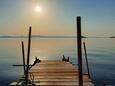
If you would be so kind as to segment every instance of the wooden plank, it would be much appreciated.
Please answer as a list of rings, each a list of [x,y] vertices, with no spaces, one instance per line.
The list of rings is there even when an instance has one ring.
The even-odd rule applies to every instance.
[[[40,78],[38,79],[42,78],[40,79],[46,78],[51,79],[56,78],[61,79],[65,79],[63,78],[70,79],[68,78],[72,79],[70,78],[74,79],[78,79],[78,76],[60,76],[62,75],[58,76],[51,76],[45,75],[47,76],[34,76],[34,78]],[[84,78],[89,79],[88,76],[84,75],[83,78],[86,79]]]
[[[65,66],[72,66],[72,64],[68,64],[67,62],[66,64],[60,63],[62,64],[58,63],[40,63],[35,65],[34,64],[34,68],[36,66],[55,66],[53,65],[62,66],[62,65]]]
[[[41,68],[37,69],[38,68],[30,70],[30,72],[36,72],[45,71],[49,71],[47,70],[52,71],[63,71],[61,72],[65,71],[69,71],[78,72],[78,70],[71,68],[66,68],[64,69],[63,67],[61,68],[56,67],[58,68],[51,67],[53,68],[47,68],[49,67],[45,68]]]
[[[77,73],[33,73],[34,76],[39,76],[40,75],[44,76],[48,75],[51,76],[55,76],[53,75],[57,76],[61,75],[62,76],[71,76],[69,75],[73,76],[77,76],[79,74]]]
[[[62,67],[67,66],[72,66],[72,64],[37,64],[32,67],[43,66],[64,66]]]
[[[44,69],[48,70],[46,69],[51,70],[62,70],[60,69],[65,70],[63,69],[68,70],[74,70],[79,71],[77,69],[69,67],[41,67],[37,68],[33,68],[29,70],[31,71],[33,71],[36,70],[34,71],[41,70],[46,70]]]
[[[55,61],[57,60],[44,60],[39,63],[40,64],[68,64],[70,62],[67,62],[59,60]]]
[[[78,79],[73,78],[65,79],[67,78],[61,79],[56,78],[50,79],[45,78],[47,79],[44,78],[44,79],[39,78],[34,78],[34,81],[38,81],[42,82],[40,81],[44,82],[42,81],[49,82],[63,82],[70,81],[74,81],[78,82]],[[92,80],[88,79],[83,79],[84,82],[90,82]]]
[[[53,66],[47,66],[49,65],[45,66],[36,66],[31,69],[37,69],[48,68],[46,69],[50,68],[55,69],[59,68],[64,69],[68,68],[71,69],[76,69],[74,67],[68,66],[67,65],[63,67],[61,66],[55,66],[57,65]]]

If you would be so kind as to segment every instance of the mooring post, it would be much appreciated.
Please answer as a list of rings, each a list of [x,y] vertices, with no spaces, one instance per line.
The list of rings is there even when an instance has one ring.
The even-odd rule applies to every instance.
[[[77,16],[77,20],[76,18],[77,22],[77,46],[78,58],[78,62],[79,76],[79,86],[83,86],[83,81],[82,68],[82,40],[81,36],[82,38],[81,31],[81,16]]]
[[[84,48],[84,50],[86,62],[87,67],[88,77],[91,78],[90,76],[89,67],[87,55],[86,47],[85,42],[83,42]]]
[[[24,77],[25,77],[26,71],[25,58],[24,45],[23,40],[22,42],[22,50],[23,62],[24,73]]]
[[[28,46],[27,59],[27,63],[26,76],[26,86],[28,83],[28,75],[29,71],[28,73],[29,69],[29,65],[30,55],[30,51],[31,39],[31,27],[29,27],[29,31],[28,42]]]

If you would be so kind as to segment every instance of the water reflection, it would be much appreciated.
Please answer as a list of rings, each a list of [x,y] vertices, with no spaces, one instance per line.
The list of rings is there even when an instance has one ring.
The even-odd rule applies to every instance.
[[[115,52],[115,47],[113,46],[115,43],[114,39],[102,38],[87,38],[82,40],[86,42],[86,44],[87,50],[90,70],[92,77],[95,83],[98,85],[104,82],[113,83],[114,85],[115,77],[115,68],[114,70],[115,62],[115,55],[114,50]],[[23,76],[23,68],[21,67],[13,67],[10,65],[17,64],[22,64],[22,55],[21,42],[23,39],[25,46],[25,54],[27,54],[27,39],[23,38],[20,38],[16,39],[0,39],[0,77],[2,77],[0,80],[0,84],[1,82],[4,86],[12,81],[16,81],[22,74]],[[30,63],[33,63],[35,56],[42,60],[50,59],[54,59],[58,60],[62,59],[62,55],[64,54],[67,58],[69,56],[72,63],[77,64],[77,56],[76,41],[74,38],[64,39],[45,38],[34,38],[32,39],[31,52],[31,58]],[[86,73],[86,71],[84,53],[83,51],[83,57],[84,69]]]

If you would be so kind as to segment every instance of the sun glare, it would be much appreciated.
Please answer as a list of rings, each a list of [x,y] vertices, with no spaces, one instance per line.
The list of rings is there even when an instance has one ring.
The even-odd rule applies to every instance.
[[[35,9],[36,12],[41,12],[41,7],[40,6],[36,6]]]

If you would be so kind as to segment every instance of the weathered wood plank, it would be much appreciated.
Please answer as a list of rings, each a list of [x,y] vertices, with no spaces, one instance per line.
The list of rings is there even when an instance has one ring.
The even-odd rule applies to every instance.
[[[56,78],[61,79],[65,79],[63,78],[70,79],[68,78],[72,79],[70,78],[74,79],[78,79],[78,76],[51,76],[45,75],[47,76],[34,76],[34,78],[40,78],[38,79],[42,78],[40,79],[46,78],[51,79]],[[84,78],[89,79],[88,76],[84,75],[83,78],[86,79]]]
[[[39,72],[37,73],[44,72],[65,72],[63,71],[68,72],[78,72],[78,70],[66,68],[65,69],[61,68],[53,68],[55,69],[49,68],[51,69],[46,68],[43,68],[39,69],[33,69],[28,72],[34,72],[32,73],[36,72],[34,73]]]
[[[45,75],[54,76],[54,75],[57,76],[61,76],[59,75],[64,76],[77,76],[79,74],[77,73],[33,73],[34,76],[40,76],[38,75],[47,76]]]
[[[65,79],[52,78],[54,79],[44,79],[38,78],[34,78],[34,81],[38,81],[42,82],[40,81],[44,82],[42,81],[47,82],[64,82],[68,81],[66,82],[73,81],[78,82],[78,79],[71,78],[69,79],[63,78]],[[92,80],[87,79],[83,79],[84,82],[90,82]]]

